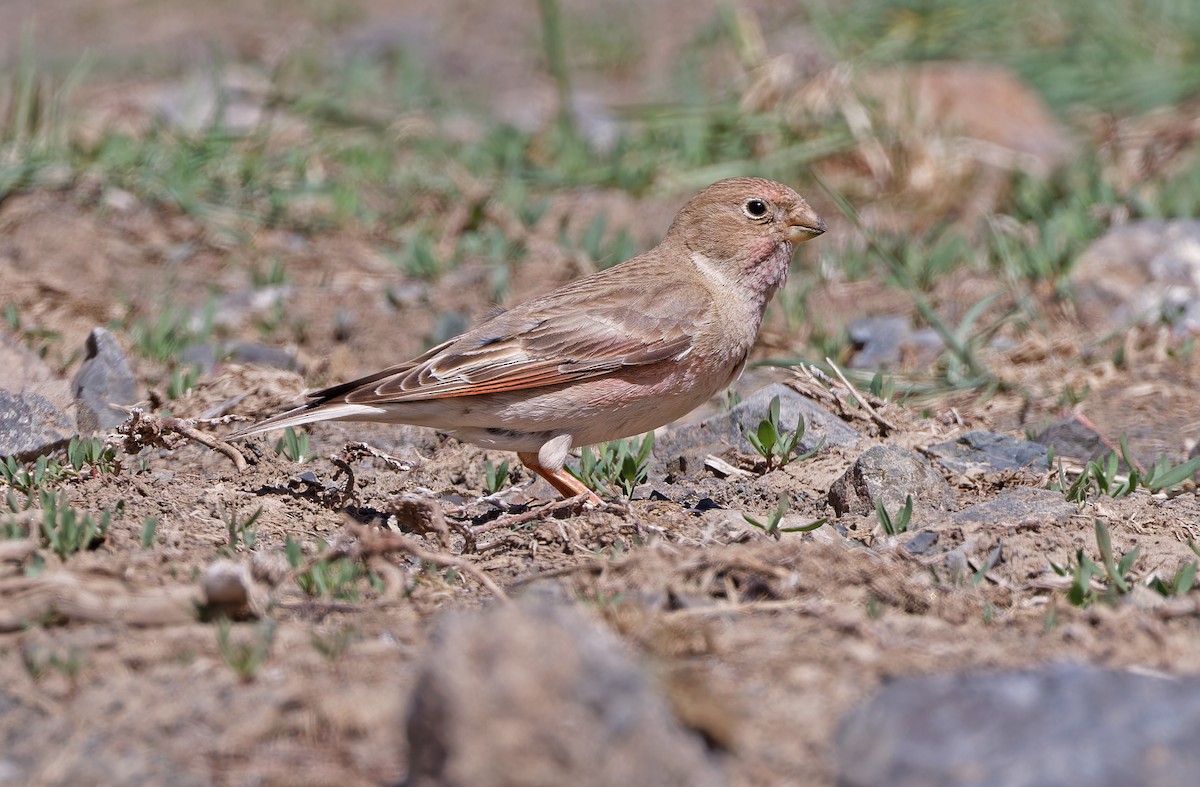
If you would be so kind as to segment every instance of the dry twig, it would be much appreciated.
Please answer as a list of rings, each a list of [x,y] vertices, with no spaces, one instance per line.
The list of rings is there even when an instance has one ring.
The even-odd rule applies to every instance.
[[[187,419],[160,416],[132,408],[129,418],[117,428],[117,434],[124,437],[118,443],[127,454],[136,454],[146,447],[178,448],[189,440],[221,453],[231,460],[240,473],[248,468],[246,460],[239,450],[228,443],[198,430],[197,425],[215,426],[240,419],[234,415],[211,419]]]

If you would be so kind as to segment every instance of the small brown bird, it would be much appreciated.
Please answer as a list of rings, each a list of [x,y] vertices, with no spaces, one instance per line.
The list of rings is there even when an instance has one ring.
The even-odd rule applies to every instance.
[[[416,358],[362,378],[311,393],[307,403],[237,433],[234,438],[323,420],[353,420],[411,424],[438,429],[484,447],[515,451],[523,463],[566,496],[596,494],[562,468],[570,449],[643,433],[683,416],[732,383],[739,375],[756,339],[767,303],[785,281],[795,245],[825,233],[826,224],[795,191],[779,183],[757,178],[730,178],[706,187],[680,210],[659,246],[622,264],[600,271],[484,320],[479,325]]]

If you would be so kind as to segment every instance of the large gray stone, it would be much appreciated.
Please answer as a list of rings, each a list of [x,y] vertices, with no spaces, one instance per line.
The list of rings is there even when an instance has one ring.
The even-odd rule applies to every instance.
[[[953,524],[961,527],[978,526],[984,529],[995,528],[1014,528],[1018,526],[1037,524],[1042,525],[1063,524],[1078,512],[1078,508],[1066,500],[1062,492],[1034,487],[1018,487],[1004,490],[992,500],[967,507],[955,513],[951,518]]]
[[[97,327],[90,332],[85,345],[85,357],[72,382],[77,408],[76,418],[79,432],[85,434],[114,429],[127,418],[127,413],[115,405],[133,405],[138,399],[136,382],[121,348],[115,337],[107,330]]]
[[[1055,454],[1060,457],[1070,457],[1078,460],[1087,461],[1100,458],[1114,451],[1105,439],[1090,423],[1075,413],[1054,422],[1040,433],[1032,438],[1033,442],[1054,450]]]
[[[682,456],[702,458],[707,453],[721,453],[732,447],[745,453],[756,452],[744,435],[754,430],[767,415],[771,400],[777,395],[780,399],[780,425],[789,430],[795,427],[800,416],[804,416],[805,432],[798,450],[807,451],[821,444],[845,446],[857,443],[861,436],[839,418],[786,385],[775,383],[760,389],[726,412],[710,417],[699,423],[669,427],[656,433],[654,451],[656,461],[667,462]]]
[[[410,761],[407,787],[559,785],[607,786],[642,785],[721,785],[728,782],[697,735],[683,728],[654,686],[612,634],[574,610],[545,601],[529,600],[472,612],[451,611],[443,616],[421,665],[407,721]]]
[[[977,787],[1170,787],[1195,783],[1200,769],[1200,679],[1173,679],[1069,665],[1025,672],[931,676],[897,680],[845,717],[837,737],[838,786],[845,787],[948,787],[968,784]]]
[[[1025,470],[1038,474],[1046,469],[1047,451],[1044,445],[975,429],[953,440],[928,446],[927,453],[935,457],[939,464],[955,473],[964,474],[978,470],[987,472]]]
[[[0,456],[16,455],[22,457],[35,455],[49,451],[68,441],[75,431],[73,419],[46,397],[32,392],[13,392],[0,388]]]
[[[895,368],[906,360],[912,367],[924,368],[931,364],[945,347],[944,342],[934,330],[928,328],[919,330],[914,329],[908,317],[897,315],[880,315],[860,318],[851,323],[848,328],[849,337],[857,349],[849,364],[853,369],[874,370]]]
[[[1072,268],[1071,281],[1081,313],[1098,331],[1121,328],[1132,321],[1152,322],[1167,321],[1179,332],[1200,333],[1200,219],[1134,221],[1111,229],[1085,249]]]
[[[914,510],[937,511],[951,509],[954,505],[953,491],[945,480],[922,455],[900,446],[884,445],[871,447],[858,458],[845,473],[834,482],[828,494],[829,502],[837,514],[867,514],[874,510],[878,501],[882,500],[886,509],[893,512],[903,506],[909,494],[914,498]]]

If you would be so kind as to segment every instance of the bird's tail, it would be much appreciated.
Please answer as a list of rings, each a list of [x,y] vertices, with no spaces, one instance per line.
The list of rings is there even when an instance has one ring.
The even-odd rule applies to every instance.
[[[380,413],[378,408],[355,404],[315,401],[279,414],[232,434],[228,439],[233,440],[241,439],[274,430],[288,428],[321,421],[351,419],[369,420],[370,415]]]

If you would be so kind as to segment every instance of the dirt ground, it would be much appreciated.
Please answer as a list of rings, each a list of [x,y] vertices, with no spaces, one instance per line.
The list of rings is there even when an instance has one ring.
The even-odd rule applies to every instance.
[[[890,677],[1072,661],[1174,674],[1200,673],[1199,610],[1141,587],[1117,606],[1074,607],[1051,564],[1066,565],[1080,548],[1095,558],[1094,519],[1106,518],[1118,555],[1140,547],[1132,575],[1169,577],[1190,558],[1200,512],[1192,486],[1181,493],[1094,499],[1057,518],[949,526],[949,515],[1018,487],[1046,487],[1049,474],[944,474],[954,493],[950,512],[917,512],[912,528],[933,527],[978,569],[998,545],[1002,556],[979,583],[950,581],[943,550],[917,556],[880,530],[874,514],[835,516],[825,494],[863,451],[877,443],[921,450],[979,428],[1020,436],[1064,414],[1063,389],[1089,389],[1080,411],[1106,435],[1128,434],[1140,456],[1183,458],[1200,436],[1200,365],[1167,355],[1161,332],[1132,330],[1122,368],[1085,351],[1084,328],[1064,315],[1034,332],[1007,328],[983,358],[1012,387],[985,398],[973,392],[911,405],[880,405],[897,428],[885,435],[862,414],[847,416],[863,440],[766,473],[731,448],[721,458],[751,472],[725,478],[700,467],[666,481],[659,470],[634,500],[587,513],[564,512],[482,532],[472,545],[462,534],[499,516],[485,498],[484,463],[510,459],[420,429],[342,424],[313,426],[311,461],[297,466],[260,441],[246,471],[199,444],[143,452],[118,474],[95,474],[66,484],[72,506],[94,512],[125,504],[102,545],[25,577],[29,554],[0,552],[0,600],[32,623],[0,632],[0,784],[388,784],[403,779],[407,762],[404,721],[417,662],[439,611],[497,603],[478,571],[509,596],[543,583],[559,583],[581,608],[616,631],[662,686],[682,719],[720,747],[733,785],[828,785],[834,778],[833,740],[839,718]],[[89,329],[172,304],[197,309],[209,295],[244,292],[247,260],[278,258],[288,277],[287,311],[305,316],[303,336],[285,329],[276,343],[296,353],[298,373],[225,363],[204,374],[191,394],[171,403],[172,416],[268,415],[312,386],[376,369],[420,352],[444,313],[475,319],[492,307],[484,269],[469,262],[437,280],[415,284],[374,252],[371,237],[351,227],[304,238],[268,229],[234,250],[215,241],[194,218],[133,202],[117,205],[96,199],[84,186],[64,191],[31,190],[0,203],[0,291],[26,321],[62,335],[45,360],[69,378]],[[50,49],[65,54],[94,33],[121,56],[143,46],[162,54],[197,30],[237,52],[259,53],[304,30],[304,19],[273,25],[280,4],[257,3],[245,14],[174,5],[112,2],[99,22],[62,4],[37,4]],[[404,491],[439,501],[451,526],[422,534],[403,528],[421,548],[471,566],[436,565],[397,548],[363,556],[366,572],[347,599],[307,595],[288,573],[284,544],[297,541],[307,556],[362,539],[363,526],[387,522]],[[257,596],[228,635],[236,643],[266,642],[262,619],[275,621],[267,659],[245,679],[221,653],[219,625],[194,615],[200,576],[222,558],[253,570]],[[876,304],[908,304],[881,282],[832,283],[809,295],[819,318],[849,320]],[[520,301],[579,275],[564,260],[530,257],[515,273],[507,301]],[[781,492],[790,493],[797,519],[831,518],[831,526],[775,539],[748,525],[741,513],[765,518]],[[629,208],[629,229],[644,247],[661,233],[684,195],[655,195]],[[763,331],[758,358],[778,357],[808,337],[775,309]],[[361,441],[406,463],[403,471],[372,458],[353,460],[354,497],[341,494],[348,480],[332,459],[348,441]],[[966,272],[940,282],[929,298],[949,310],[991,284]],[[163,365],[130,355],[141,390],[151,397],[167,384]],[[554,499],[514,464],[513,505]],[[255,311],[233,311],[223,337],[259,341]],[[431,3],[406,5],[397,14],[453,29],[462,18],[437,18]],[[245,520],[258,510],[255,544],[231,543],[228,518]],[[737,384],[742,396],[791,372],[757,368]],[[606,194],[564,192],[554,210],[583,211]],[[497,54],[496,78],[517,81],[531,65]],[[393,7],[360,4],[357,20],[391,18]],[[154,545],[142,547],[140,528],[150,516],[159,521]],[[791,287],[804,280],[812,251],[797,255]],[[13,51],[16,26],[5,26],[4,51]]]

